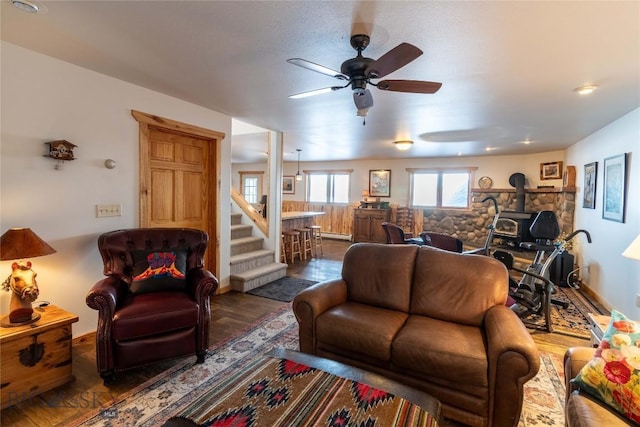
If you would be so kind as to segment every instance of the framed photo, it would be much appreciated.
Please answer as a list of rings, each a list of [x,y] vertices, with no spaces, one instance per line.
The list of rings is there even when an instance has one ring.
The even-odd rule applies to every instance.
[[[372,197],[390,197],[390,184],[391,170],[369,170],[369,195]]]
[[[557,162],[549,162],[540,164],[540,180],[562,179],[563,165],[562,160]]]
[[[596,194],[597,172],[597,162],[592,162],[584,166],[584,178],[583,201],[583,208],[595,209],[596,201]]]
[[[626,160],[627,154],[625,153],[613,157],[605,158],[603,172],[604,172],[603,211],[602,217],[605,219],[624,223],[625,207],[626,179]]]
[[[295,177],[293,176],[283,176],[282,187],[282,193],[285,194],[295,194]]]

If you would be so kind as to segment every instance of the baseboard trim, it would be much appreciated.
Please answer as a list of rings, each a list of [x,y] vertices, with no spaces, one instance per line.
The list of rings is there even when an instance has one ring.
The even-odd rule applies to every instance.
[[[340,240],[351,241],[352,239],[352,235],[350,234],[344,234],[330,233],[322,232],[322,238],[332,239],[336,240]]]

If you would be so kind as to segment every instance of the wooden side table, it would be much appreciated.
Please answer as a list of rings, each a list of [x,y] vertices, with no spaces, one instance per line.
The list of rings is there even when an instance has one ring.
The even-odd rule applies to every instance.
[[[31,324],[15,327],[0,327],[0,353],[1,361],[0,378],[1,386],[0,393],[1,409],[6,408],[48,390],[74,380],[72,373],[72,323],[79,321],[77,316],[53,305],[35,308],[42,315],[39,320]]]
[[[587,315],[591,325],[590,334],[591,332],[591,343],[592,347],[598,347],[605,331],[611,320],[611,316],[588,313]]]

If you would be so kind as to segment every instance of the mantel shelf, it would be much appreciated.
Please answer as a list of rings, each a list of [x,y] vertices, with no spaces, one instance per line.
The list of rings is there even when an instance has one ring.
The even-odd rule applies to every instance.
[[[577,193],[577,187],[553,187],[551,188],[524,188],[525,193]],[[513,188],[491,188],[487,189],[479,188],[474,188],[470,191],[478,193],[515,193],[517,189]]]

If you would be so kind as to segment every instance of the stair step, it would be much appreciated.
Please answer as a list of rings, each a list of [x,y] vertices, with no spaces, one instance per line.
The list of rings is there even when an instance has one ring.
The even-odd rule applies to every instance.
[[[231,225],[234,225],[241,224],[242,216],[242,214],[240,213],[231,213]]]
[[[274,251],[265,249],[254,251],[236,255],[231,257],[230,262],[231,272],[230,270],[231,275],[241,273],[245,271],[260,267],[274,262]]]
[[[263,238],[259,237],[245,237],[231,240],[230,245],[231,252],[230,255],[233,256],[262,249],[263,242]]]
[[[253,226],[251,225],[239,224],[234,224],[236,225],[231,225],[231,238],[232,240],[244,237],[250,237],[252,234]]]
[[[249,261],[267,256],[273,256],[274,251],[266,249],[261,249],[259,250],[253,251],[236,255],[230,258],[230,265],[234,266],[233,265]]]
[[[230,283],[233,290],[241,292],[246,292],[250,290],[261,286],[286,276],[287,264],[279,263],[273,263],[230,276]]]

